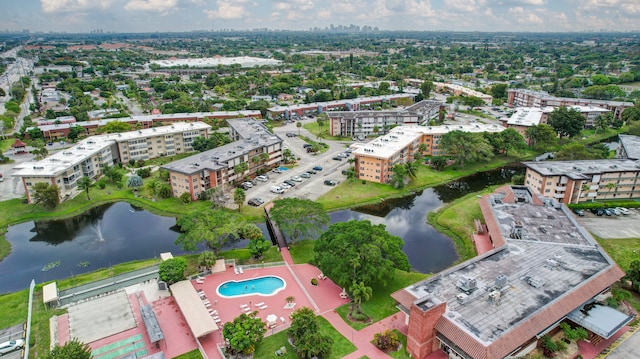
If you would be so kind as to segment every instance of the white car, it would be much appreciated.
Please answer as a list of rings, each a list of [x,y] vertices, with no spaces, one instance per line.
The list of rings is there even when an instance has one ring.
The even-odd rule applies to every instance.
[[[15,339],[17,340],[13,340],[5,342],[1,344],[0,345],[0,355],[3,355],[23,348],[25,343],[23,339]]]
[[[283,183],[279,186],[283,189],[288,189],[292,187],[286,183]]]
[[[280,186],[272,186],[270,189],[270,191],[277,194],[281,194],[284,193],[284,189]]]
[[[616,209],[623,215],[629,215],[630,213],[630,212],[627,208],[621,207],[617,207]]]
[[[301,177],[299,176],[294,176],[290,179],[296,182],[301,182],[303,181]]]
[[[260,175],[256,177],[256,180],[263,182],[267,182],[268,181],[268,177],[265,175]]]

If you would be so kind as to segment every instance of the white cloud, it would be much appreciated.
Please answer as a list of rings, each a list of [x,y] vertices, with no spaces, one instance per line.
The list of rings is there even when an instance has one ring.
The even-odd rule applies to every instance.
[[[112,0],[40,0],[42,9],[46,13],[67,12],[71,12],[95,9],[106,9],[110,8],[114,1]]]
[[[445,0],[445,7],[449,10],[459,11],[464,12],[478,12],[478,2],[474,0]]]
[[[179,5],[177,0],[130,0],[125,6],[125,10],[140,11],[165,12],[175,8]]]
[[[640,1],[636,0],[581,0],[582,4],[576,7],[578,9],[591,10],[598,11],[602,9],[609,9],[618,12],[629,14],[640,14]]]
[[[537,25],[545,23],[540,17],[533,12],[529,10],[527,10],[522,7],[513,7],[508,10],[509,15],[513,17],[517,23],[525,25]],[[541,30],[543,29],[538,29]]]
[[[203,10],[209,19],[216,19],[233,20],[245,18],[249,15],[245,7],[249,3],[244,0],[236,1],[216,0],[217,10]]]

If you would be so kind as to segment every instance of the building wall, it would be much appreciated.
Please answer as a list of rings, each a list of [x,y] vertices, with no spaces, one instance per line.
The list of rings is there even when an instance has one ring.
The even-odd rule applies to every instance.
[[[436,331],[434,328],[441,316],[443,316],[446,310],[446,302],[443,302],[425,311],[413,304],[410,310],[407,340],[407,351],[415,358],[424,358],[439,348],[439,342],[436,336]]]
[[[525,174],[525,185],[530,186],[535,192],[539,193],[548,198],[554,198],[560,202],[565,203],[576,203],[596,200],[627,199],[640,198],[640,169],[637,171],[597,173],[587,175],[591,178],[584,180],[575,180],[563,175],[546,176],[539,173],[528,167]]]
[[[140,138],[123,141],[117,140],[119,155],[123,162],[127,162],[132,159],[135,160],[146,160],[164,156],[169,156],[189,152],[193,150],[191,144],[195,138],[200,136],[207,137],[209,133],[204,129],[199,130],[193,130],[185,131],[180,133],[151,135],[145,138]]]

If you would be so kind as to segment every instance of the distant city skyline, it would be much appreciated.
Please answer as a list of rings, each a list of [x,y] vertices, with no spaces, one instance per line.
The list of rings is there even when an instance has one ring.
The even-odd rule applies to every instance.
[[[349,0],[130,0],[3,0],[0,16],[0,31],[16,31],[85,33],[100,29],[104,32],[176,32],[200,30],[217,31],[224,29],[245,30],[257,29],[296,30],[324,29],[332,26],[367,26],[381,30],[445,31],[522,32],[632,31],[640,29],[640,0]]]

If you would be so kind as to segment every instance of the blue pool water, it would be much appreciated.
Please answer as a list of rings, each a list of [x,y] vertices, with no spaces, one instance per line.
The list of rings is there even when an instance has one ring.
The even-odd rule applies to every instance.
[[[286,171],[290,168],[284,167],[280,167],[278,168],[282,171]]]
[[[238,281],[228,281],[223,283],[218,286],[217,291],[218,295],[225,297],[237,297],[253,295],[271,296],[282,290],[286,287],[286,282],[282,279],[276,276],[266,276],[248,280]]]

